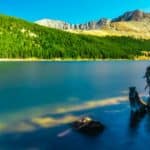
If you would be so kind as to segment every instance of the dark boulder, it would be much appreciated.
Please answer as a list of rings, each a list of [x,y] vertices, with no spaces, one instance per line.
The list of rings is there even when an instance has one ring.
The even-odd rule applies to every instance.
[[[76,130],[82,133],[83,133],[90,135],[97,135],[103,131],[105,127],[104,126],[101,122],[93,120],[92,118],[88,117],[84,117],[80,119],[74,122],[73,121],[72,127]]]

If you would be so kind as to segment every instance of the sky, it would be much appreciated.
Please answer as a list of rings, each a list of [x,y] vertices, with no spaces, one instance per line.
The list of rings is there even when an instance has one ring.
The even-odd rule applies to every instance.
[[[108,19],[114,18],[118,16],[127,11],[138,9],[148,12],[150,12],[150,0],[0,0],[0,13],[21,18],[32,22],[35,21],[45,18],[60,20],[63,20],[70,23],[83,23],[92,20],[96,20],[102,18],[110,18]]]

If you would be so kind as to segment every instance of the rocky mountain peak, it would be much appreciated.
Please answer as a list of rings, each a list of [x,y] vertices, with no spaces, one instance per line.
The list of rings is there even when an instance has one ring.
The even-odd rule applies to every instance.
[[[142,21],[144,19],[150,19],[150,14],[142,12],[143,11],[137,10],[133,10],[135,11],[130,11],[125,13],[117,18],[113,19],[113,22],[118,21]]]
[[[47,19],[43,19],[41,20],[34,22],[40,25],[52,28],[61,29],[65,29],[65,27],[69,24],[63,21],[57,20]]]

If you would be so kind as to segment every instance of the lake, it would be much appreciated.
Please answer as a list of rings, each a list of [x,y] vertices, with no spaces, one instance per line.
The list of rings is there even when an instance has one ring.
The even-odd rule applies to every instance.
[[[148,114],[140,119],[133,122],[130,111],[130,106],[128,100],[128,87],[132,86],[136,86],[141,95],[149,93],[144,91],[145,81],[143,78],[146,68],[150,63],[147,61],[101,61],[99,62],[0,62],[0,150],[77,150],[92,150],[111,150],[127,150],[142,150],[140,149],[148,150],[150,146],[150,115]],[[70,128],[70,123],[79,117],[89,115],[97,120],[101,121],[106,127],[103,133],[95,137],[88,136],[78,133]]]

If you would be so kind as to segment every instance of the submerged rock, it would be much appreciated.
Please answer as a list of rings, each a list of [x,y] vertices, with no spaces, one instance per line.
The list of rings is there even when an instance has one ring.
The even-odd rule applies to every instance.
[[[96,121],[89,117],[84,117],[80,119],[74,122],[73,121],[72,127],[76,130],[82,133],[84,133],[90,135],[97,135],[103,131],[105,127],[104,126],[103,124],[98,121]]]

